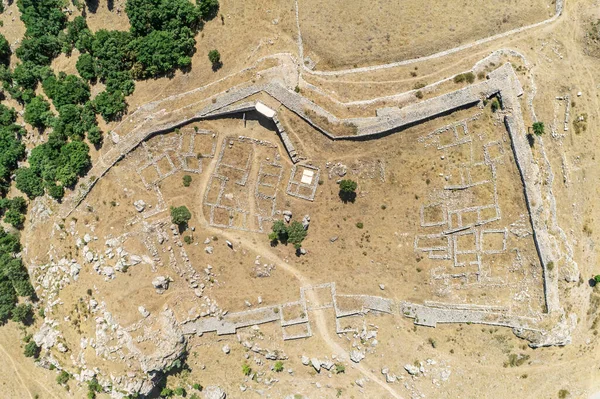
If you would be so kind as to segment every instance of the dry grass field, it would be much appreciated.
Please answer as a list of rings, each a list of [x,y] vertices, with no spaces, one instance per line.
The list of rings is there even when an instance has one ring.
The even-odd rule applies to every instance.
[[[547,0],[507,1],[486,2],[474,1],[451,2],[438,0],[428,1],[400,1],[380,0],[373,2],[360,2],[312,0],[298,0],[301,31],[306,55],[310,56],[317,64],[317,68],[322,70],[348,68],[399,61],[426,56],[487,37],[548,19],[555,14],[555,3]]]

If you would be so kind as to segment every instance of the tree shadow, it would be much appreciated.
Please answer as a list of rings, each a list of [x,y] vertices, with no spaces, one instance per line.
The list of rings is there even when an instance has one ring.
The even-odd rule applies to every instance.
[[[99,1],[97,0],[86,0],[87,9],[92,13],[96,13],[97,10],[99,5]],[[110,0],[108,0],[109,5],[111,3],[113,2]]]
[[[343,203],[349,203],[347,202],[354,203],[356,199],[356,192],[345,192],[341,190],[340,190],[338,194]]]
[[[528,143],[531,148],[533,148],[535,143],[535,138],[533,134],[529,133],[526,135]]]
[[[596,282],[594,278],[592,278],[588,280],[588,283],[590,287],[595,287],[597,283]]]
[[[215,72],[222,68],[223,64],[220,60],[219,62],[212,63],[212,68],[213,72]]]

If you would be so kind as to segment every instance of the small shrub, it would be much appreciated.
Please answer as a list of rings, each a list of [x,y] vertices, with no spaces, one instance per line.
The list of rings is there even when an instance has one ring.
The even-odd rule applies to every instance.
[[[178,396],[185,397],[187,393],[186,394],[186,390],[182,387],[179,387],[174,390],[174,394]]]
[[[546,268],[550,271],[552,271],[554,269],[554,265],[553,261],[551,261],[546,264]]]
[[[491,103],[491,108],[492,112],[495,112],[499,110],[500,109],[500,105],[499,101],[495,98],[494,98]]]
[[[357,222],[356,225],[357,228],[362,229],[364,226],[362,222]]]
[[[184,238],[184,242],[189,245],[190,244],[193,242],[193,238],[191,236],[187,235]]]
[[[242,366],[242,372],[245,376],[249,376],[252,372],[252,368],[246,363],[245,362]]]
[[[300,87],[297,85],[296,85],[294,90],[296,93],[300,93]]]
[[[336,363],[335,366],[335,374],[345,373],[345,367],[344,365],[340,363]]]
[[[88,296],[92,296],[93,292],[92,289],[87,289],[87,294]]]
[[[192,177],[189,175],[184,175],[182,181],[183,179],[183,184],[185,187],[189,187],[192,181]]]
[[[200,391],[204,390],[202,385],[198,383],[194,383],[193,386],[194,389]]]
[[[560,389],[558,393],[558,398],[561,399],[565,399],[569,396],[570,392],[569,391],[565,389]]]
[[[424,97],[422,92],[420,90],[416,92],[415,95],[416,98],[421,99]]]
[[[282,362],[281,361],[277,361],[274,365],[274,371],[277,372],[282,372],[284,370],[284,366]]]
[[[437,343],[434,338],[430,338],[429,337],[428,342],[432,347],[432,348],[436,348],[437,347]]]
[[[533,132],[535,135],[540,136],[544,134],[545,127],[543,122],[534,122],[532,126]]]

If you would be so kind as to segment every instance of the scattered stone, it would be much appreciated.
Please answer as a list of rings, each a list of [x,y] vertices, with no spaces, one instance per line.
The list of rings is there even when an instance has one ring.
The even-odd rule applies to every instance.
[[[85,234],[83,238],[83,239],[87,245],[88,242],[89,243],[92,239],[90,235],[89,234]]]
[[[350,352],[350,358],[353,362],[358,363],[362,360],[364,359],[365,355],[361,352],[357,350],[354,350]]]
[[[244,302],[247,307],[251,307],[252,306],[251,302],[248,301],[248,300],[244,300],[246,301]]]
[[[222,347],[222,349],[223,353],[228,354],[230,353],[230,349],[229,345],[226,345]]]
[[[64,353],[68,351],[67,347],[62,343],[58,343],[57,346],[58,351],[62,353]]]
[[[382,368],[381,372],[384,376],[385,375],[389,373],[389,368],[385,367],[383,368]]]
[[[299,252],[301,255],[306,255],[307,251],[306,249],[302,248],[301,249],[300,247]]]
[[[209,246],[205,248],[205,252],[208,254],[212,254],[213,252],[213,247],[211,246]]]
[[[385,288],[384,284],[379,284],[379,288],[382,290],[386,289]]]
[[[338,240],[338,236],[334,236],[329,239],[331,243],[333,243],[337,241]]]
[[[386,382],[388,383],[392,383],[396,382],[397,377],[390,374],[386,374]]]
[[[135,201],[133,204],[137,212],[142,212],[145,210],[146,204],[142,199]]]
[[[334,363],[330,361],[324,361],[326,362],[322,362],[321,365],[324,369],[328,370],[328,371],[332,369],[334,365]]]
[[[203,243],[206,245],[210,243],[211,241],[211,239],[210,238],[206,238]]]
[[[365,383],[364,379],[357,379],[355,382],[356,385],[362,388],[364,387],[364,381]]]
[[[228,240],[226,240],[226,243],[229,248],[233,249],[233,244]]]
[[[303,365],[308,366],[310,363],[310,359],[306,356],[303,355],[301,358],[301,361]]]

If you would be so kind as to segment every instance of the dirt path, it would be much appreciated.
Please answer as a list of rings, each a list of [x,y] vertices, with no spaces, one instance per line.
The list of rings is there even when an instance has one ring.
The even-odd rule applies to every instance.
[[[312,281],[301,273],[298,269],[281,259],[266,243],[266,236],[255,233],[248,237],[237,234],[235,230],[218,229],[210,226],[203,212],[202,205],[193,210],[196,218],[196,224],[201,226],[205,231],[213,234],[220,235],[232,242],[237,242],[246,248],[250,248],[263,258],[274,264],[297,279],[300,287],[304,287],[313,285]],[[327,324],[325,317],[321,311],[312,311],[312,319],[315,323],[315,331],[318,335],[335,354],[342,359],[349,360],[349,354],[334,338]],[[360,363],[353,363],[354,368],[358,370],[361,374],[377,384],[394,398],[399,399],[404,398],[399,394],[388,384],[369,370],[366,366]],[[206,173],[201,178],[197,187],[196,196],[197,203],[202,204],[203,193],[205,192],[210,176],[216,165],[217,159],[216,156],[205,169]],[[314,303],[318,303],[318,299],[313,290],[306,290],[307,299]],[[222,145],[224,138],[220,138],[217,143],[217,149]]]

